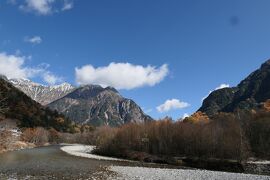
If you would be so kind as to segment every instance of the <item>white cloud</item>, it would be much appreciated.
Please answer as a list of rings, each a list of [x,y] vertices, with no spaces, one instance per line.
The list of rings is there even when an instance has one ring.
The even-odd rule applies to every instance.
[[[9,55],[5,53],[0,53],[0,74],[3,75],[8,76],[6,77],[10,79],[15,78],[20,78],[27,79],[39,76],[40,77],[47,83],[50,84],[54,84],[59,82],[63,80],[46,69],[50,66],[47,64],[42,64],[36,67],[29,67],[25,66],[25,61],[28,57],[16,55]]]
[[[24,39],[26,43],[27,42],[34,44],[40,44],[42,42],[42,38],[39,36],[32,36],[34,37],[29,37],[31,38],[27,37]]]
[[[51,13],[52,13],[52,4],[53,4],[55,0],[25,0],[25,4],[20,6],[20,8],[26,11],[34,11],[34,12],[39,14],[42,15],[47,15]]]
[[[230,87],[230,85],[228,84],[222,83],[224,84],[221,84],[217,87],[214,89],[214,91],[217,90]],[[209,93],[201,99],[202,103],[213,91],[209,91]]]
[[[184,119],[190,116],[188,113],[184,113],[182,117],[182,119]]]
[[[30,70],[27,68],[23,67],[24,61],[25,61],[25,57],[23,57],[12,55],[8,55],[5,53],[0,53],[0,74],[2,74],[8,77],[9,78],[26,78],[30,76],[31,76],[31,70]]]
[[[216,88],[214,89],[217,90],[230,87],[230,85],[228,84],[222,84]]]
[[[186,102],[183,102],[177,99],[172,99],[170,100],[166,100],[164,104],[161,104],[161,105],[157,107],[157,110],[161,113],[171,111],[169,110],[182,109],[190,106],[190,104]]]
[[[86,65],[80,68],[75,68],[76,82],[81,85],[86,84],[98,84],[104,87],[109,86],[114,87],[118,89],[124,89],[128,90],[140,87],[147,86],[153,86],[161,82],[167,75],[169,71],[167,64],[165,64],[158,68],[149,65],[145,67],[140,65],[135,65],[128,63],[116,63],[112,62],[108,66],[95,68],[91,65]]]
[[[49,15],[57,12],[69,10],[73,8],[73,0],[24,0],[19,6],[20,9],[25,11],[28,12],[33,12],[40,15]],[[17,3],[11,3],[15,5]]]
[[[64,11],[69,10],[73,8],[73,2],[72,1],[64,0],[64,2],[63,6],[61,10]]]
[[[51,85],[56,85],[54,84],[58,83],[62,82],[62,78],[55,75],[50,72],[45,72],[43,75],[43,80],[47,83]]]

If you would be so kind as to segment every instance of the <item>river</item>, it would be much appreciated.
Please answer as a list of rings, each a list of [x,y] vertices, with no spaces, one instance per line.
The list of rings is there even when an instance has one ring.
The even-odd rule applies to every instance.
[[[0,154],[0,180],[11,180],[15,179],[24,180],[39,180],[58,179],[77,180],[81,179],[84,180],[91,179],[95,180],[104,179],[115,180],[113,179],[124,180],[155,180],[157,179],[164,180],[168,179],[173,180],[192,179],[197,180],[220,179],[236,180],[262,180],[260,179],[270,180],[270,176],[264,176],[244,174],[210,171],[187,168],[182,167],[181,169],[175,167],[171,167],[167,165],[148,164],[137,162],[100,160],[70,155],[60,149],[61,145],[56,145],[54,146],[49,146],[10,152]],[[75,149],[80,146],[76,145]]]
[[[18,151],[8,152],[0,155],[0,179],[6,179],[10,178],[19,179],[90,179],[99,178],[100,174],[99,172],[106,173],[103,167],[114,165],[127,165],[127,162],[102,161],[98,160],[72,156],[60,150],[60,145],[50,146],[31,149],[27,149]]]

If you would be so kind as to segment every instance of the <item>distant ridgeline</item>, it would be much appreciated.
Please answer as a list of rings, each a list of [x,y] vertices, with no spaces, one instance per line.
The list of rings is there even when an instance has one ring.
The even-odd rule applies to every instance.
[[[212,92],[203,102],[202,107],[198,111],[205,113],[209,116],[212,116],[218,112],[233,112],[237,110],[250,110],[254,109],[261,108],[267,105],[266,101],[270,99],[270,60],[269,60],[262,64],[260,68],[252,73],[245,79],[236,87],[220,89]]]
[[[35,127],[39,126],[47,128],[53,128],[58,131],[69,132],[73,132],[73,126],[70,121],[66,119],[63,115],[60,115],[57,111],[53,111],[41,105],[33,100],[25,94],[8,82],[6,77],[0,75],[0,99],[2,110],[1,114],[6,118],[13,119],[17,121],[19,127]]]
[[[67,83],[65,83],[55,86],[45,86],[31,81],[26,79],[9,79],[8,81],[17,88],[23,92],[37,102],[48,107],[53,110],[56,110],[60,113],[62,113],[71,120],[76,123],[81,124],[87,124],[97,126],[107,125],[112,126],[119,126],[130,122],[137,123],[142,123],[147,122],[152,120],[152,118],[144,113],[142,110],[133,100],[122,97],[118,91],[112,87],[104,88],[98,85],[87,85],[79,87],[75,87]]]
[[[9,82],[16,87],[22,91],[27,95],[37,102],[45,106],[46,105],[62,97],[71,92],[76,88],[70,84],[66,83],[63,83],[59,85],[51,86],[47,86],[37,83],[31,81],[27,79],[10,79]]]

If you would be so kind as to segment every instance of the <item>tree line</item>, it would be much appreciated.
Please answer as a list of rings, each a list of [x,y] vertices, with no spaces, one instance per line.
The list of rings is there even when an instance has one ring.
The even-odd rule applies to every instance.
[[[203,113],[199,112],[183,120],[175,122],[168,118],[159,121],[155,121],[144,124],[128,124],[118,128],[109,128],[108,126],[106,131],[98,137],[96,153],[111,156],[126,158],[132,158],[133,155],[141,152],[161,156],[186,157],[228,159],[232,159],[240,161],[244,161],[251,157],[270,159],[270,112],[262,110],[256,111],[239,111],[232,113],[219,113],[210,118]]]

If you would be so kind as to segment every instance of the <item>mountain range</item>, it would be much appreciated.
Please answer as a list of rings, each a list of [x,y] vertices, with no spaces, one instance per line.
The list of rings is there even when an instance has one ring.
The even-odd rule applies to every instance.
[[[0,119],[4,117],[10,119],[17,121],[18,127],[36,127],[40,126],[48,128],[53,128],[58,131],[73,132],[73,126],[71,122],[62,115],[55,111],[50,110],[50,109],[45,107],[33,100],[28,96],[18,89],[16,88],[10,83],[7,80],[4,76],[0,76],[0,102],[1,108],[0,115]]]
[[[112,87],[108,87],[104,88],[98,85],[88,85],[77,87],[71,85],[67,83],[65,83],[55,86],[45,86],[31,81],[26,79],[10,79],[9,81],[16,87],[22,91],[27,95],[37,102],[59,112],[63,114],[71,120],[77,123],[82,124],[89,124],[97,126],[105,125],[116,126],[131,122],[138,123],[142,123],[153,120],[152,118],[144,113],[142,110],[133,100],[122,97],[117,90]]]
[[[12,85],[19,89],[14,91],[27,101],[31,98],[32,99],[38,103],[34,103],[31,101],[30,105],[42,109],[44,105],[51,109],[63,114],[71,120],[79,124],[88,124],[96,126],[106,125],[113,126],[119,126],[130,122],[137,123],[143,123],[153,120],[150,116],[146,115],[142,110],[133,100],[122,97],[118,91],[112,87],[108,87],[104,88],[98,85],[88,85],[77,87],[67,83],[55,86],[45,86],[26,79],[9,79],[9,80],[2,76],[0,81],[10,81],[8,82],[2,82],[2,90],[5,88],[13,89]],[[270,99],[270,60],[269,60],[262,64],[260,68],[252,73],[235,87],[219,89],[214,91],[204,100],[202,105],[198,111],[204,113],[209,116],[212,116],[219,112],[233,112],[239,109],[245,109],[249,110],[260,106],[265,102]],[[18,92],[20,90],[30,97],[27,100],[23,94]],[[9,97],[13,91],[6,94]],[[23,101],[18,103],[21,105]],[[40,103],[41,105],[36,105]]]
[[[270,98],[270,59],[261,65],[261,67],[252,73],[235,87],[229,88],[225,88],[214,91],[203,101],[202,107],[198,110],[205,113],[210,116],[214,115],[218,112],[233,112],[238,109],[245,109],[249,110],[260,106]]]
[[[69,93],[75,89],[75,87],[70,84],[66,83],[54,86],[47,86],[33,82],[27,79],[10,79],[9,81],[16,87],[22,91],[34,100],[38,102],[43,105],[46,105],[64,96]]]

